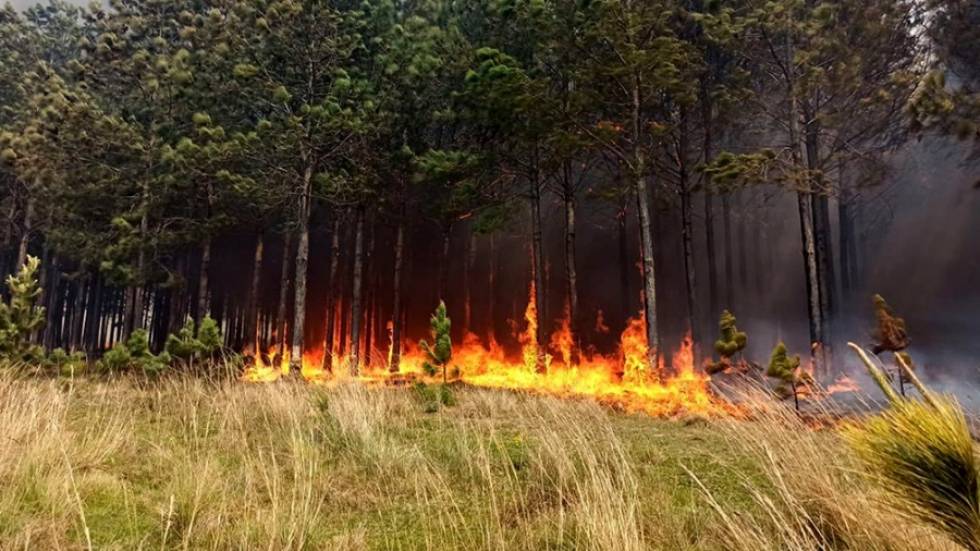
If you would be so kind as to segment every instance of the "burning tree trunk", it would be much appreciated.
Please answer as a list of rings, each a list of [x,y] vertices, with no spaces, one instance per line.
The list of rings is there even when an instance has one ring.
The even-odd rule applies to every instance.
[[[290,371],[300,372],[302,368],[306,306],[307,278],[307,273],[309,253],[309,227],[312,201],[311,190],[314,167],[308,163],[303,175],[303,188],[298,207],[299,235],[295,264],[294,285],[294,310],[292,340],[290,359]]]
[[[536,353],[535,368],[537,372],[542,373],[546,371],[545,351],[548,335],[545,320],[549,319],[546,312],[546,299],[543,254],[541,210],[540,201],[540,183],[536,172],[530,179],[532,250],[532,266],[534,281],[534,294],[533,298],[537,312],[537,328],[534,336]]]
[[[351,309],[350,371],[353,376],[358,376],[360,367],[359,362],[360,335],[362,320],[362,305],[364,250],[364,217],[363,206],[357,212],[353,274],[352,304]]]
[[[402,277],[404,258],[405,224],[403,220],[399,220],[396,232],[396,238],[394,254],[393,297],[393,308],[391,332],[391,349],[389,363],[389,371],[397,374],[400,370],[402,324]]]
[[[324,354],[322,364],[323,369],[328,372],[332,371],[333,366],[334,340],[337,316],[335,310],[336,306],[340,302],[336,299],[342,292],[343,287],[338,278],[341,254],[340,243],[340,219],[338,216],[334,221],[331,239],[331,259],[329,271],[329,286],[325,311],[327,325],[324,346]]]

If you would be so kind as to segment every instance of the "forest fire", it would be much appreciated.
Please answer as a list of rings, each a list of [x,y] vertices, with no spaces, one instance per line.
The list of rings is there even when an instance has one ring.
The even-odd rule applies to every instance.
[[[664,369],[663,360],[654,374],[646,369],[647,345],[642,317],[631,319],[621,336],[619,353],[610,355],[574,353],[575,344],[567,314],[551,337],[543,360],[545,368],[543,372],[537,371],[536,309],[532,298],[526,310],[524,330],[515,336],[522,347],[518,358],[493,340],[486,342],[471,332],[454,348],[450,369],[450,378],[477,387],[516,390],[560,397],[589,399],[626,411],[666,417],[684,414],[722,415],[730,412],[730,406],[712,394],[708,385],[711,378],[695,369],[693,347],[690,336],[686,337],[673,355],[670,370]],[[416,342],[405,343],[398,374],[389,373],[387,362],[374,362],[360,371],[356,379],[369,384],[393,384],[410,380],[426,380],[425,368],[426,354]],[[283,355],[273,351],[255,359],[255,365],[246,371],[244,379],[249,382],[273,382],[290,375],[288,351]],[[322,350],[303,355],[302,379],[315,384],[327,384],[352,379],[346,366],[338,366],[331,374],[322,369]]]

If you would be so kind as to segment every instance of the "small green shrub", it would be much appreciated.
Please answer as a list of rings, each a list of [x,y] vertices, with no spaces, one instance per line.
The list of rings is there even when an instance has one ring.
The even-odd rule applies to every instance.
[[[97,364],[98,369],[111,372],[121,372],[133,370],[140,370],[148,375],[157,375],[165,371],[171,364],[172,358],[167,351],[155,356],[150,350],[148,332],[142,328],[133,332],[129,339],[124,343],[117,343],[113,348],[106,352]]]
[[[431,386],[421,382],[417,382],[413,387],[413,391],[416,398],[422,405],[424,413],[436,413],[443,407],[451,407],[457,404],[456,398],[450,386],[446,384],[442,384]]]

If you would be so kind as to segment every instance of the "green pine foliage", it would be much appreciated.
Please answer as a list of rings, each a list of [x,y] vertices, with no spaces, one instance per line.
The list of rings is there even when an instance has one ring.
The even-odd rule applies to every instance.
[[[801,369],[801,360],[799,356],[790,356],[785,344],[780,342],[772,352],[766,372],[767,376],[777,381],[777,385],[774,390],[776,396],[783,400],[793,397],[798,409],[798,399],[799,389],[813,383],[812,376]]]
[[[448,316],[445,301],[440,303],[430,321],[432,341],[432,346],[424,340],[419,343],[427,357],[424,368],[432,376],[441,370],[444,383],[448,381],[448,366],[452,358],[451,325],[451,321]]]
[[[221,348],[223,344],[223,339],[216,321],[209,316],[205,316],[198,328],[193,319],[188,317],[183,326],[176,334],[169,335],[165,344],[165,351],[172,358],[192,367],[196,362],[205,361],[213,357]]]
[[[744,350],[747,344],[748,337],[746,333],[739,330],[736,324],[738,320],[730,311],[726,310],[721,313],[719,322],[720,338],[714,342],[714,348],[720,358],[719,362],[711,364],[707,370],[709,374],[715,374],[726,370],[732,367],[733,358]]]
[[[42,291],[38,284],[37,274],[40,264],[39,258],[29,257],[26,263],[17,274],[9,277],[6,284],[11,298],[5,303],[0,301],[0,359],[12,362],[24,362],[40,360],[43,356],[43,350],[31,342],[31,337],[45,323],[44,309],[35,305]]]

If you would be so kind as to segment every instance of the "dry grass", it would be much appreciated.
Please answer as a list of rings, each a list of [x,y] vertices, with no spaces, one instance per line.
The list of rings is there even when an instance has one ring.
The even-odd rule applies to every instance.
[[[176,378],[150,384],[131,379],[66,381],[0,377],[0,547],[15,549],[597,549],[939,549],[946,542],[907,521],[889,515],[856,475],[836,433],[809,431],[790,410],[769,410],[756,422],[666,421],[618,414],[590,403],[472,389],[457,389],[458,405],[429,415],[413,391],[348,385],[329,390],[288,383],[265,386]]]

